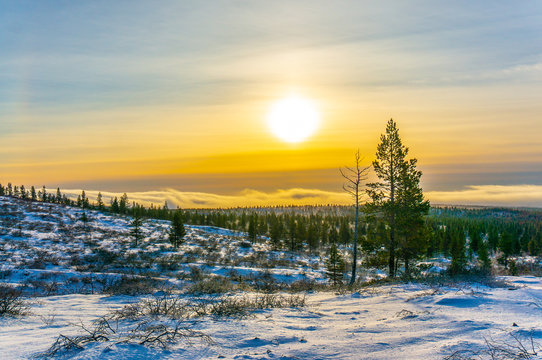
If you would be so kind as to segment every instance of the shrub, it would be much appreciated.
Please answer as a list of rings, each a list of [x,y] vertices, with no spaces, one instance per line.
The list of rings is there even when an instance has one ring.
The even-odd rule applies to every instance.
[[[22,291],[13,287],[5,285],[0,285],[0,316],[10,316],[25,315],[28,310],[28,306],[24,300],[22,296]]]
[[[114,280],[110,282],[104,286],[103,292],[114,295],[136,295],[149,294],[154,292],[160,287],[164,285],[164,282],[159,280],[147,277],[135,276],[122,276],[120,279]]]
[[[199,281],[190,286],[187,293],[194,294],[223,294],[235,290],[236,286],[232,282],[225,278],[221,277],[210,277]]]

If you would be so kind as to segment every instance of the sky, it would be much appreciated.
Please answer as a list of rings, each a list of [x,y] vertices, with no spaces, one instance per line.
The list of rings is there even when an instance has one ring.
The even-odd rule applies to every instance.
[[[542,3],[538,1],[243,1],[92,1],[0,1],[0,184],[13,183],[111,194],[128,192],[133,199],[190,207],[205,207],[286,204],[348,203],[338,168],[352,164],[357,148],[368,166],[374,158],[379,139],[389,118],[396,120],[404,143],[423,171],[422,185],[428,199],[435,203],[525,206],[542,207]],[[290,94],[298,94],[314,103],[321,117],[318,129],[303,142],[292,144],[274,136],[265,122],[271,105]]]

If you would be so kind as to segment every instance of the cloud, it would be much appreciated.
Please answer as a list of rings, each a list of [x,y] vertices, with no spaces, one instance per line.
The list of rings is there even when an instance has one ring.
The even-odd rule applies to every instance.
[[[270,192],[265,192],[248,189],[242,191],[231,195],[227,195],[199,192],[185,192],[172,189],[168,189],[156,191],[136,192],[128,192],[127,194],[130,202],[134,201],[147,206],[151,204],[161,206],[167,201],[169,207],[196,208],[209,208],[247,206],[304,205],[329,204],[349,204],[351,200],[348,195],[344,193],[312,189],[293,188],[291,189],[281,189]],[[112,197],[120,197],[123,193],[107,192],[101,192],[105,202],[109,202]],[[81,193],[81,190],[69,189],[71,190],[61,190],[71,197],[75,197]],[[97,198],[98,191],[85,191],[86,195],[93,201]]]
[[[251,206],[311,205],[328,204],[334,204],[347,205],[353,202],[347,193],[315,189],[291,188],[266,192],[248,189],[228,195],[203,192],[188,192],[169,189],[140,192],[128,192],[129,202],[133,201],[148,206],[152,203],[156,206],[161,206],[167,201],[169,207],[194,208],[221,208]],[[462,189],[447,191],[426,191],[425,196],[434,204],[471,205],[542,207],[542,185],[471,185]],[[123,193],[107,192],[101,192],[106,203],[113,197],[120,197]],[[82,190],[61,190],[68,195],[74,197],[80,194]],[[86,191],[87,196],[93,201],[97,198],[98,191]]]
[[[432,203],[449,204],[483,205],[506,206],[517,206],[542,207],[542,185],[478,185],[474,186],[468,186],[463,189],[451,191],[432,191],[426,192],[426,196]]]

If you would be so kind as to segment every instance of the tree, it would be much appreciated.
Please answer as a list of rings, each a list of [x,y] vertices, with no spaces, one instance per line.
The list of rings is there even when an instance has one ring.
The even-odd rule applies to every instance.
[[[142,234],[141,227],[143,223],[141,213],[141,211],[139,207],[134,207],[133,210],[133,218],[131,223],[130,224],[131,228],[131,232],[130,232],[134,239],[135,243],[135,247],[137,247],[140,239],[142,238]]]
[[[297,226],[294,213],[292,213],[289,219],[288,226],[288,234],[290,238],[290,251],[294,251],[296,247]]]
[[[83,212],[80,219],[83,223],[83,228],[87,238],[90,238],[90,229],[89,224],[90,220],[85,211],[83,211]]]
[[[330,248],[329,252],[329,256],[326,262],[326,276],[331,280],[334,285],[341,283],[344,275],[345,268],[345,264],[344,260],[342,256],[339,252],[335,243],[333,243]]]
[[[176,210],[173,216],[172,222],[169,234],[169,239],[176,250],[183,241],[183,239],[186,234],[186,231],[184,227],[183,220],[182,212],[180,210]]]
[[[128,197],[126,193],[124,193],[121,197],[118,203],[119,211],[121,214],[125,214],[127,212],[128,206]]]
[[[40,198],[42,202],[46,202],[47,200],[47,193],[45,185],[44,184],[40,193]]]
[[[61,192],[59,188],[58,187],[56,191],[55,202],[59,204],[62,202],[62,196]]]
[[[255,242],[257,235],[257,219],[255,214],[252,214],[250,217],[248,229],[248,236],[251,242]]]
[[[465,252],[466,246],[465,236],[463,231],[459,231],[452,235],[451,250],[452,259],[451,264],[449,270],[452,275],[454,275],[462,273],[466,270],[467,260]]]
[[[278,249],[280,245],[280,242],[283,231],[282,223],[277,217],[274,212],[271,214],[270,223],[270,239],[274,249]]]
[[[482,271],[489,273],[491,270],[491,259],[490,261],[488,250],[485,241],[481,240],[479,244],[478,245],[478,259],[479,265]]]
[[[351,274],[350,284],[354,284],[356,275],[357,255],[358,226],[359,220],[359,205],[361,201],[363,181],[367,179],[367,175],[370,167],[362,167],[361,165],[362,159],[358,150],[355,154],[354,167],[346,167],[340,170],[341,175],[347,181],[343,185],[343,190],[349,194],[354,199],[355,209],[354,227],[353,248],[352,275]]]
[[[407,160],[408,149],[402,144],[395,121],[391,118],[386,125],[386,133],[381,135],[381,141],[377,148],[376,158],[373,162],[373,168],[378,178],[378,182],[367,184],[367,191],[370,201],[366,207],[369,213],[379,215],[389,228],[389,238],[385,246],[388,251],[388,260],[389,276],[393,278],[396,274],[396,259],[398,247],[397,236],[406,233],[411,233],[418,228],[410,229],[405,228],[406,219],[414,218],[419,219],[420,216],[424,215],[429,205],[423,199],[423,194],[419,186],[420,172],[416,170],[416,159]],[[403,218],[399,217],[407,209]]]
[[[113,197],[115,198],[111,199],[111,204],[110,208],[113,213],[119,213],[119,202],[117,197]]]
[[[428,244],[424,216],[428,214],[430,207],[429,202],[424,199],[423,192],[419,184],[422,173],[416,169],[416,159],[410,159],[401,170],[400,175],[400,180],[397,184],[397,199],[398,211],[397,216],[398,234],[400,238],[398,244],[405,266],[405,275],[409,277],[409,261],[414,258],[419,256],[426,251]]]
[[[26,200],[28,197],[27,191],[24,185],[21,185],[20,189],[20,193],[21,199]]]
[[[30,195],[31,202],[32,201],[37,201],[37,196],[36,191],[34,186],[31,186]]]
[[[98,210],[103,211],[105,208],[104,201],[103,203],[103,198],[101,192],[99,192],[97,196],[97,204]]]

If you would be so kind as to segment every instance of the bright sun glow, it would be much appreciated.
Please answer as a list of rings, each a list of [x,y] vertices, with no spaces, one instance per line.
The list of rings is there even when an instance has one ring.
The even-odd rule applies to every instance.
[[[273,104],[270,109],[267,116],[267,121],[272,133],[284,141],[292,143],[300,142],[304,140],[314,133],[318,126],[320,121],[320,116],[314,103],[307,99],[296,96],[291,96],[280,100]]]

